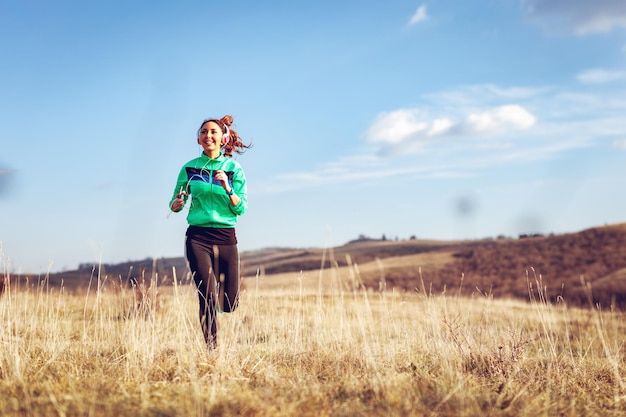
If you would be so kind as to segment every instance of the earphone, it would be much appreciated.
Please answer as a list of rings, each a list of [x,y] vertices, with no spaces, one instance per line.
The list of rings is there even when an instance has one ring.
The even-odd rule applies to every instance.
[[[222,143],[223,145],[227,144],[230,140],[230,130],[226,124],[224,124],[224,126],[226,130],[227,131],[223,133]]]

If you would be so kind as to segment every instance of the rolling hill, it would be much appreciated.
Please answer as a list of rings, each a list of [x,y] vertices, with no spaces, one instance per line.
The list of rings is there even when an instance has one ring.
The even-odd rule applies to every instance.
[[[626,223],[592,228],[575,233],[557,235],[463,241],[404,240],[397,241],[362,239],[332,248],[271,248],[241,253],[243,278],[263,277],[264,286],[285,285],[278,277],[292,277],[303,271],[313,272],[333,269],[358,268],[358,285],[373,289],[388,288],[431,294],[450,292],[457,294],[529,299],[529,288],[553,301],[566,301],[569,305],[626,308]],[[69,290],[81,290],[100,282],[115,282],[124,285],[132,279],[139,280],[157,277],[161,286],[171,284],[174,278],[183,283],[190,280],[183,257],[151,259],[126,263],[97,265],[83,264],[76,270],[36,277],[13,277],[23,285],[44,282],[50,286],[62,286]]]

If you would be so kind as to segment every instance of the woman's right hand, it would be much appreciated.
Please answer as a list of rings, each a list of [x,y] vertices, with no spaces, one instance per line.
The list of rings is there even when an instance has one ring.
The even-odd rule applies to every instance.
[[[171,207],[172,211],[178,212],[179,211],[183,208],[185,203],[185,199],[184,199],[187,194],[185,191],[182,191],[176,195],[176,198],[172,203]]]

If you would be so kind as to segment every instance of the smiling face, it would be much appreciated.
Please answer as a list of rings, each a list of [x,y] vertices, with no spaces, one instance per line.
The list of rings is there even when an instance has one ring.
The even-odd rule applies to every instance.
[[[223,139],[223,133],[218,124],[212,121],[208,121],[202,125],[198,135],[198,142],[202,147],[205,154],[213,159],[219,155]]]

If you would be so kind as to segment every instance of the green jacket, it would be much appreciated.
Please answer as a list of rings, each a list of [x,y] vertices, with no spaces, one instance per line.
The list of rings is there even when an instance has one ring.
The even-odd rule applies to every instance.
[[[201,156],[188,162],[181,168],[170,203],[170,207],[179,192],[186,191],[185,204],[191,196],[191,202],[187,218],[188,225],[218,228],[232,228],[236,225],[238,216],[244,214],[247,208],[247,189],[244,171],[238,162],[222,154],[217,159],[211,159],[202,152]],[[229,179],[229,184],[241,201],[235,206],[231,205],[229,196],[219,182],[213,179],[213,173],[218,170],[225,171]]]

